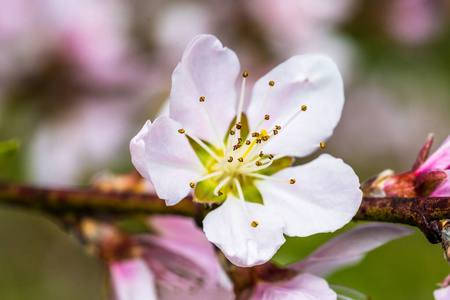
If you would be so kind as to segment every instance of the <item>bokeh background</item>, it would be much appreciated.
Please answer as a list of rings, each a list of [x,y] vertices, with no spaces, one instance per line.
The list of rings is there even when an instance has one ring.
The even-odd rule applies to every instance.
[[[213,33],[228,47],[234,50],[253,81],[278,64],[295,54],[320,52],[330,55],[338,65],[345,81],[346,101],[341,121],[327,145],[326,151],[352,165],[362,181],[388,168],[400,172],[410,168],[428,133],[434,132],[436,137],[434,149],[450,134],[450,2],[443,0],[282,0],[183,1],[143,0],[0,0],[0,141],[17,138],[22,145],[17,155],[0,167],[0,180],[50,186],[87,185],[101,171],[124,173],[132,170],[128,148],[129,141],[148,118],[153,119],[170,94],[171,74],[188,42],[198,33]],[[38,299],[102,299],[105,271],[100,262],[85,253],[75,240],[43,215],[0,206],[0,300]],[[439,245],[430,245],[419,231],[413,235],[390,243],[370,253],[361,264],[335,273],[328,278],[331,284],[350,286],[375,299],[432,299],[432,292],[450,271]],[[333,235],[321,234],[308,238],[288,240],[274,260],[283,265],[303,257]]]

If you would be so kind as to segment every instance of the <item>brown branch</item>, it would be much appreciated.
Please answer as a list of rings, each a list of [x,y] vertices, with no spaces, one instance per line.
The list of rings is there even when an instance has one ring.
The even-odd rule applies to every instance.
[[[173,214],[193,217],[201,220],[209,210],[202,205],[192,202],[189,197],[174,206],[166,206],[164,201],[151,194],[146,194],[127,192],[105,192],[93,189],[85,188],[52,189],[35,187],[17,184],[0,183],[0,204],[2,204],[36,210],[58,217],[67,214],[89,215],[108,214],[120,215],[133,214]],[[416,226],[422,230],[431,243],[437,243],[441,241],[440,232],[440,220],[450,219],[450,197],[400,198],[391,197],[377,198],[364,197],[360,208],[353,220],[390,222]]]

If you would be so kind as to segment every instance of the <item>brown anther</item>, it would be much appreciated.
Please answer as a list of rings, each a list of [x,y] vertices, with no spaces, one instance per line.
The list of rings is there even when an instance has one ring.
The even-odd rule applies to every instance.
[[[259,135],[259,133],[258,132],[254,132],[253,134],[252,132],[252,137],[258,137]]]
[[[200,102],[204,102],[205,101],[205,97],[203,96],[202,95],[199,99]]]
[[[248,77],[248,72],[246,71],[244,71],[242,76],[245,78]]]
[[[233,146],[233,151],[234,151],[240,148],[241,146],[241,144],[237,144]]]
[[[238,143],[240,144],[242,142],[242,138],[238,138]]]
[[[271,119],[270,118],[270,116],[269,115],[265,115],[264,119],[267,120]]]
[[[267,141],[270,137],[271,136],[266,135],[261,138],[263,141]]]
[[[233,157],[231,155],[228,160],[228,162],[232,163],[231,162],[233,161]]]
[[[256,161],[255,164],[257,166],[261,166],[262,165],[261,161]]]
[[[272,160],[274,156],[271,154],[267,157],[271,160]]]
[[[325,148],[325,144],[326,143],[322,142],[321,141],[320,146],[323,150]]]
[[[277,125],[275,127],[276,130],[281,130],[281,126]]]
[[[239,162],[243,162],[243,158],[241,157],[239,158],[238,159]]]
[[[230,135],[234,135],[235,133],[235,131],[231,130],[230,133]]]
[[[270,81],[269,84],[269,86],[274,86],[275,82],[274,84],[274,81]]]
[[[295,184],[296,182],[296,180],[294,179],[290,179],[289,183],[291,184]]]
[[[306,111],[307,110],[307,106],[306,105],[302,105],[301,108],[302,111]]]
[[[184,134],[185,132],[185,130],[184,129],[180,129],[177,131],[181,134]]]
[[[278,134],[278,130],[273,130],[273,134],[276,135]]]
[[[218,192],[218,196],[224,195],[223,194],[222,190],[219,190]]]
[[[246,140],[245,144],[246,142],[246,145],[250,145],[251,144],[250,140]]]
[[[263,151],[262,150],[259,154],[260,157],[263,157],[264,155]]]
[[[261,139],[257,139],[256,142],[258,144],[260,144],[262,140]]]
[[[236,129],[238,129],[238,130],[242,128],[242,123],[238,122],[236,125]]]
[[[252,221],[251,224],[252,227],[256,228],[259,224],[257,221]]]
[[[190,184],[189,184],[191,188],[194,188],[195,187],[195,183],[194,182],[190,182]]]

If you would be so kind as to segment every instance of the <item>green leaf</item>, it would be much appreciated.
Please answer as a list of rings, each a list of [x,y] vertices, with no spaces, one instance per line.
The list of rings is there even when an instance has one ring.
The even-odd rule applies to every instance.
[[[202,147],[197,143],[189,137],[187,136],[189,142],[191,146],[203,165],[206,169],[210,169],[214,164],[216,162],[214,158]],[[207,147],[208,147],[215,153],[219,156],[223,156],[222,150],[218,150],[213,147],[210,143],[203,141]]]
[[[11,139],[11,140],[0,142],[0,163],[5,161],[11,158],[15,155],[19,148],[20,142],[16,139]]]
[[[262,204],[264,204],[263,201],[262,195],[260,193],[253,183],[252,184],[243,186],[242,189],[245,201],[250,202]]]

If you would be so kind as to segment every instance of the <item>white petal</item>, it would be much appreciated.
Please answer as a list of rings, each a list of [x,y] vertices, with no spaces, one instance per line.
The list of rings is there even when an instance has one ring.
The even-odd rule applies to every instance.
[[[450,299],[450,286],[447,286],[447,287],[439,289],[434,291],[433,295],[434,295],[435,300],[446,300]]]
[[[315,251],[304,260],[289,267],[299,271],[306,272],[321,276],[335,269],[358,261],[362,258],[364,254],[390,241],[413,233],[414,229],[399,225],[386,223],[377,223],[375,222],[361,225],[353,228],[335,237],[327,242]]]
[[[142,259],[135,259],[121,262],[116,262],[110,265],[110,269],[116,300],[157,300],[157,297],[154,285],[154,277],[150,270]]]
[[[319,144],[330,137],[340,117],[344,102],[343,84],[341,76],[334,62],[328,57],[321,55],[303,55],[292,57],[275,68],[257,81],[253,89],[252,98],[247,111],[250,127],[254,128],[266,114],[270,115],[270,120],[264,122],[262,127],[268,130],[273,129],[276,124],[282,127],[278,135],[269,140],[264,152],[275,154],[280,153],[293,156],[305,156],[313,152],[313,149],[301,149],[306,145]],[[282,126],[296,113],[301,110],[302,105],[307,105],[307,110],[299,114],[286,128]],[[269,88],[268,84],[271,80],[275,82],[271,92],[270,99],[264,109],[264,104]]]
[[[332,290],[324,279],[310,274],[304,273],[306,274],[301,274],[288,281],[279,283],[272,283],[262,282],[258,284],[254,295],[252,299],[257,300],[276,300],[280,299],[287,300],[335,300],[337,297],[336,293]]]
[[[284,182],[265,180],[254,181],[263,197],[265,206],[273,213],[282,217],[285,224],[283,229],[284,233],[290,236],[307,236],[317,233],[335,231],[349,222],[356,213],[362,200],[362,193],[359,187],[359,180],[353,170],[340,159],[335,158],[327,154],[323,154],[308,164],[288,168],[276,173],[274,177],[297,180],[295,184],[289,184]]]
[[[204,168],[190,145],[185,135],[178,133],[178,129],[182,128],[179,123],[167,117],[159,117],[152,125],[149,120],[134,139],[130,142],[130,150],[133,163],[142,176],[148,179],[153,183],[158,197],[166,200],[167,205],[174,205],[183,199],[191,190],[189,184],[203,174]]]
[[[230,124],[236,113],[236,93],[235,84],[240,68],[238,58],[232,50],[224,48],[217,38],[211,35],[199,35],[189,44],[184,53],[181,61],[176,68],[172,77],[172,88],[170,98],[170,117],[180,122],[190,132],[200,138],[218,146],[222,143]],[[207,106],[216,127],[218,133],[217,135],[203,106]],[[202,95],[207,100],[203,103],[198,102]]]
[[[203,228],[207,238],[219,248],[231,262],[238,266],[247,267],[264,263],[271,259],[274,254],[285,241],[282,230],[283,223],[277,215],[267,210],[263,205],[249,202],[245,202],[231,195],[229,195],[226,201],[219,207],[207,215],[203,221]],[[255,228],[250,226],[254,220],[260,224]]]

